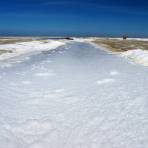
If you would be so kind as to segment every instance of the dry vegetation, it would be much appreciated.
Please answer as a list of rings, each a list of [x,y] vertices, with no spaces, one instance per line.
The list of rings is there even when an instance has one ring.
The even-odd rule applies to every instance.
[[[120,52],[129,50],[138,49],[148,50],[148,41],[131,40],[126,40],[110,39],[97,39],[94,41],[92,42],[95,43],[108,49],[114,52]]]
[[[3,44],[12,44],[18,42],[25,42],[33,40],[30,38],[0,38],[0,45]]]
[[[0,45],[9,44],[13,44],[17,42],[27,42],[32,40],[32,38],[20,37],[7,37],[9,38],[4,37],[6,38],[2,37],[0,39]],[[6,53],[12,53],[12,50],[2,49],[0,51],[0,55]]]

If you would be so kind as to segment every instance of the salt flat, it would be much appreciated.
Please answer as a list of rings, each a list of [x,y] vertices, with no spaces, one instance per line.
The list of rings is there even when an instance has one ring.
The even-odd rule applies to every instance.
[[[98,48],[86,43],[81,42],[71,42],[52,50],[44,52],[40,51],[31,53],[26,53],[13,58],[8,59],[0,62],[0,147],[5,148],[79,148],[147,148],[148,142],[148,114],[147,101],[148,95],[147,91],[148,85],[148,69],[145,67],[131,63],[124,58],[109,54]]]

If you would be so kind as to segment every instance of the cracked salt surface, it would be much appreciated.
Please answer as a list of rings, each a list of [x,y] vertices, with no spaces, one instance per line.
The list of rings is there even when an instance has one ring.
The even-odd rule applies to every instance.
[[[147,101],[148,95],[147,91],[148,85],[148,69],[142,66],[129,64],[126,60],[104,52],[88,44],[75,42],[58,48],[53,52],[41,53],[21,56],[5,62],[1,63],[0,70],[1,75],[0,88],[0,147],[5,148],[60,148],[87,148],[99,148],[147,148],[148,142],[148,114]],[[12,66],[2,66],[10,64]],[[20,63],[16,61],[21,61]]]

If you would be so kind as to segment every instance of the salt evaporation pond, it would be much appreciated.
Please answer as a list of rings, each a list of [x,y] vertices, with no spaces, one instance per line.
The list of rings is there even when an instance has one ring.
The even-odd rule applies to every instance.
[[[54,50],[29,54],[7,60],[0,63],[0,147],[3,148],[84,148],[147,148],[148,142],[148,85],[148,69],[142,66],[132,64],[122,58],[105,52],[88,44],[84,43],[73,42],[65,45]]]

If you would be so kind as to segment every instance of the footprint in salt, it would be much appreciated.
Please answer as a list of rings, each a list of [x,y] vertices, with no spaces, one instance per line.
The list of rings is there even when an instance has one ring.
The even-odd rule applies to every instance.
[[[98,85],[111,83],[113,83],[117,80],[110,78],[104,78],[106,79],[98,80],[97,83]]]
[[[36,73],[35,76],[40,77],[44,77],[55,76],[57,74],[53,73]]]
[[[48,63],[46,64],[51,63],[54,61],[48,60],[43,63]]]
[[[112,76],[119,75],[119,72],[115,70],[112,70],[112,72],[111,70],[109,74]]]
[[[65,89],[56,89],[55,92],[57,93],[61,93],[65,91]]]
[[[18,61],[15,62],[17,63],[22,63],[23,61],[22,60],[18,60]]]
[[[69,49],[68,45],[66,48],[65,46],[65,49]]]
[[[22,84],[29,85],[27,84],[31,84],[31,81],[22,81]]]
[[[25,57],[25,60],[30,60],[30,57]]]

